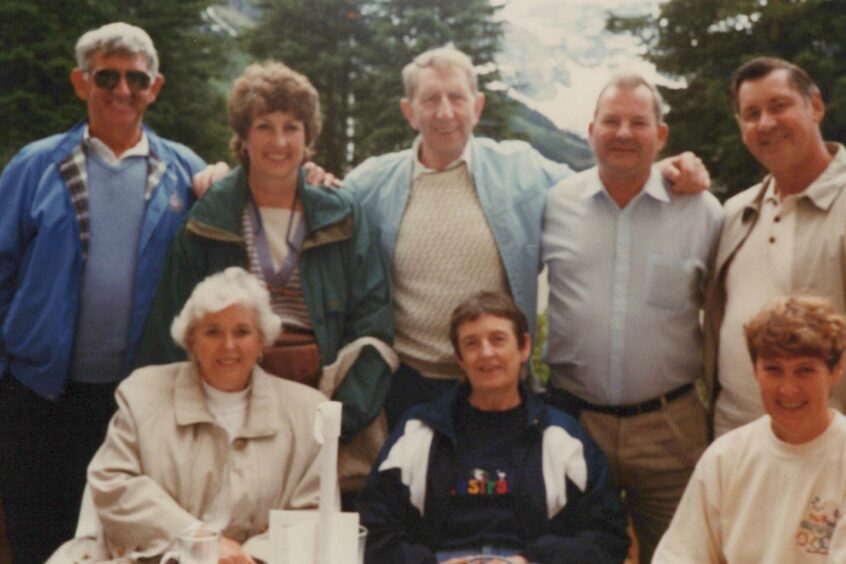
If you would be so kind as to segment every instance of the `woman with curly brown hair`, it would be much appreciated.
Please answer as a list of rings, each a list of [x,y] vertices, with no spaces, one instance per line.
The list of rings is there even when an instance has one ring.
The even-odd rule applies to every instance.
[[[653,564],[690,564],[732,562],[795,564],[823,562],[846,562],[846,449],[846,417],[829,406],[832,388],[842,377],[846,347],[846,319],[826,298],[807,296],[778,297],[744,325],[745,338],[766,415],[719,437],[703,454],[689,483],[672,522],[654,554]]]
[[[283,319],[283,332],[277,346],[265,349],[265,368],[279,375],[316,384],[344,404],[342,440],[348,440],[377,416],[384,400],[394,360],[390,346],[394,331],[389,271],[360,206],[347,191],[313,186],[305,181],[302,167],[321,129],[319,94],[306,77],[281,63],[270,61],[249,66],[234,83],[229,100],[229,122],[234,132],[231,147],[241,164],[215,183],[191,211],[189,219],[171,247],[162,282],[137,355],[139,365],[177,361],[185,357],[169,339],[167,328],[197,283],[210,274],[232,266],[243,266],[261,279],[270,290],[274,312]],[[331,377],[336,385],[324,385]]]

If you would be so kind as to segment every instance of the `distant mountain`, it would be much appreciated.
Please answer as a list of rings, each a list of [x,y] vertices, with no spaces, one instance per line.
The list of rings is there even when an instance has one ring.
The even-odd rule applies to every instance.
[[[571,132],[559,129],[549,118],[523,104],[518,104],[518,113],[510,118],[511,129],[517,133],[525,135],[529,143],[544,156],[552,160],[565,163],[575,170],[579,171],[588,168],[594,164],[593,154],[588,144],[584,138]]]
[[[531,32],[506,22],[506,29],[503,52],[496,60],[509,95],[517,104],[518,112],[511,117],[510,124],[513,131],[526,136],[528,142],[547,158],[567,164],[575,170],[582,170],[593,165],[592,153],[583,135],[560,128],[542,109],[538,101],[555,100],[560,84],[569,84],[569,71],[550,52]]]
[[[512,0],[506,3],[501,13],[505,26],[503,49],[496,61],[503,83],[488,86],[498,90],[506,90],[521,108],[510,120],[511,129],[524,136],[540,152],[549,158],[566,163],[578,171],[593,165],[593,156],[586,139],[587,129],[599,90],[615,70],[623,69],[636,71],[661,84],[671,83],[657,74],[653,66],[640,58],[641,49],[632,37],[605,32],[605,21],[609,12],[636,14],[651,11],[661,0]],[[227,5],[212,8],[210,19],[231,35],[249,26],[258,14],[261,3],[256,0],[228,0]]]
[[[596,98],[601,87],[615,71],[622,69],[639,72],[649,79],[665,85],[670,82],[656,74],[654,67],[640,58],[641,49],[634,38],[605,32],[605,22],[610,11],[622,14],[636,14],[650,11],[661,0],[512,0],[506,4],[501,13],[505,23],[503,49],[496,61],[504,84],[495,86],[506,89],[511,97],[525,106],[526,111],[515,117],[512,127],[529,135],[531,144],[550,158],[570,164],[573,168],[582,169],[593,164],[592,154],[586,141],[587,127],[593,114]],[[540,113],[546,120],[524,117]]]

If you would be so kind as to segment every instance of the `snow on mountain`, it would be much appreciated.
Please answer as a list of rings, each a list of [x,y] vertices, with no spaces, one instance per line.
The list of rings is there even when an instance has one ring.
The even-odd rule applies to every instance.
[[[560,128],[584,136],[593,113],[596,97],[601,87],[615,71],[623,69],[642,73],[647,79],[662,84],[674,84],[656,73],[654,65],[641,59],[642,49],[634,37],[605,31],[605,22],[609,12],[620,14],[644,14],[657,9],[659,0],[509,0],[502,9],[499,16],[506,22],[503,50],[497,60],[503,80],[514,98],[547,117]]]

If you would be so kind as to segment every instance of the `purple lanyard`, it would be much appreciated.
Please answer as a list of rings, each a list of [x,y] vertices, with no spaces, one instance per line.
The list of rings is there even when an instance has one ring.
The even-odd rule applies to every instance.
[[[274,269],[270,249],[260,213],[254,200],[250,198],[249,219],[252,227],[256,249],[258,262],[265,280],[269,287],[279,289],[284,288],[295,270],[305,236],[305,222],[303,217],[293,228],[295,220],[294,212],[296,208],[298,195],[296,191],[292,204],[291,213],[286,230],[286,243],[288,247],[288,253],[278,271]]]

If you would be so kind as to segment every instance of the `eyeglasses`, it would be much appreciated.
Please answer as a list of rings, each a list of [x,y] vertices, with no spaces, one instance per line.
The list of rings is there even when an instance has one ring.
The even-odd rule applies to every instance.
[[[128,70],[122,73],[121,70],[104,68],[93,72],[93,80],[95,85],[99,88],[106,90],[113,90],[118,84],[122,75],[124,75],[128,86],[132,92],[140,92],[148,89],[152,83],[153,77],[150,73],[137,70]]]

